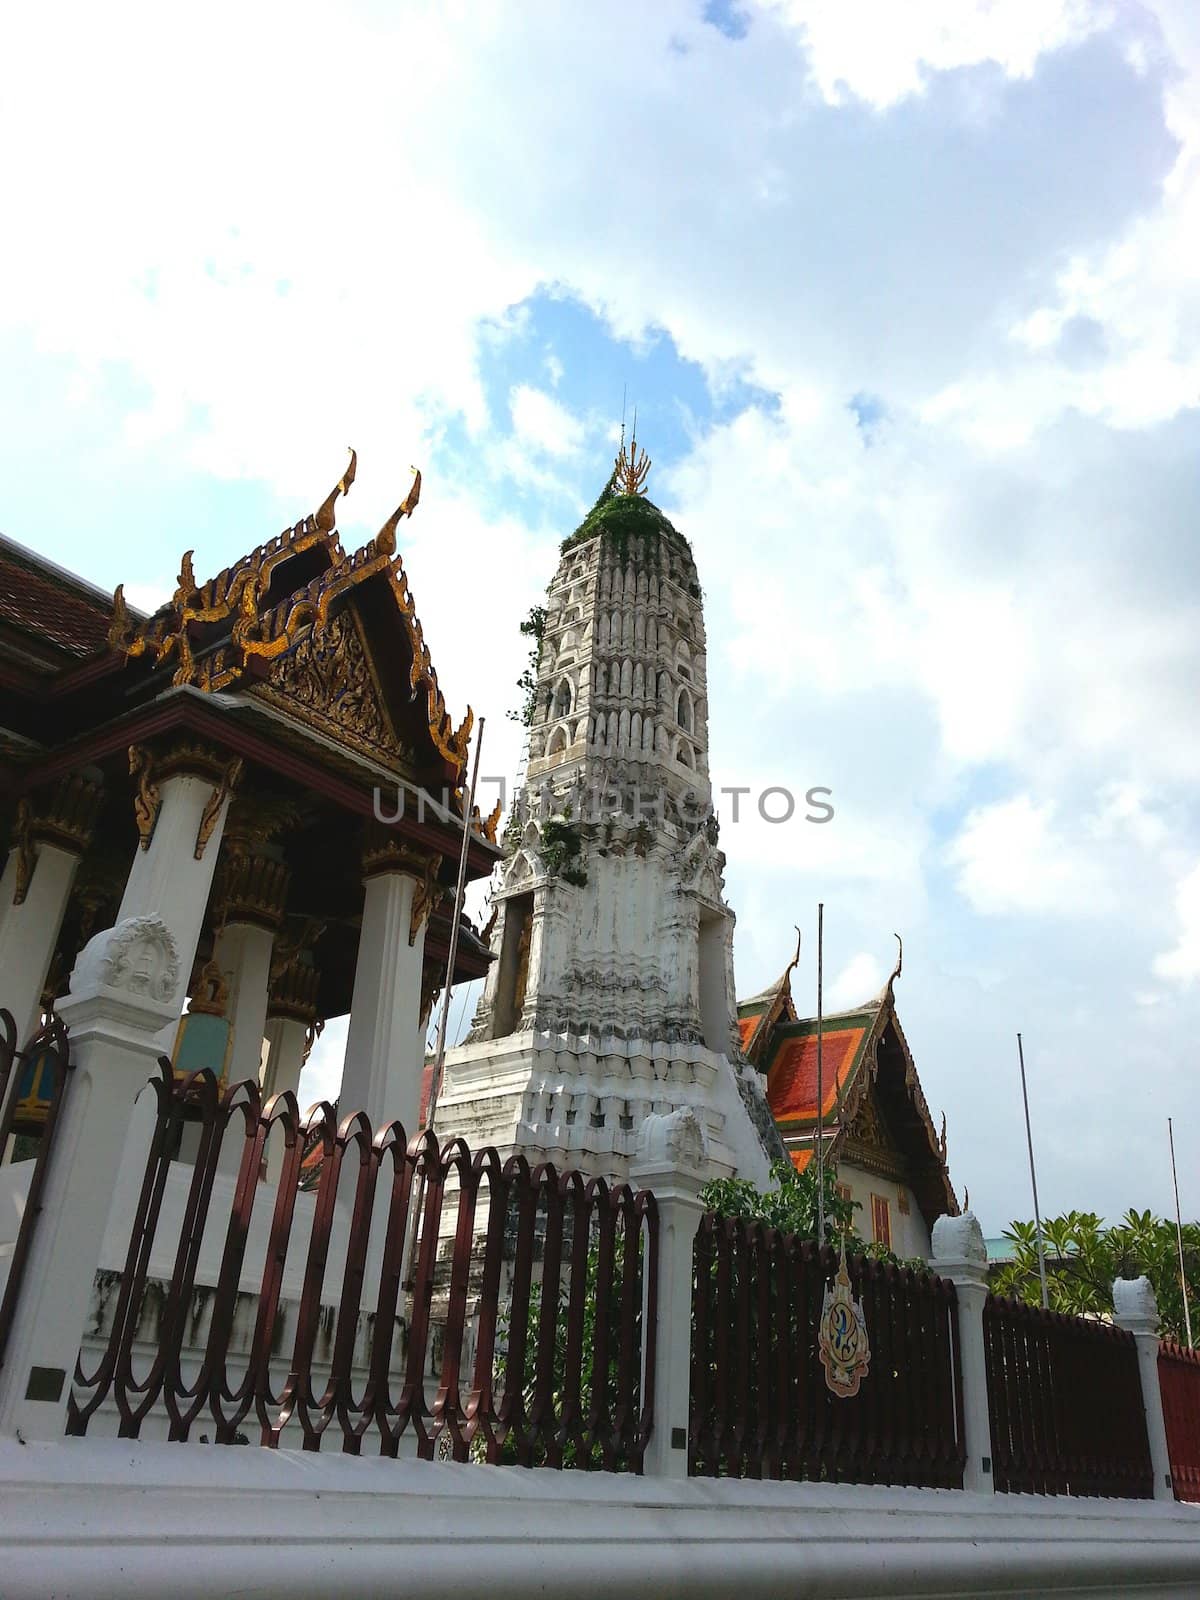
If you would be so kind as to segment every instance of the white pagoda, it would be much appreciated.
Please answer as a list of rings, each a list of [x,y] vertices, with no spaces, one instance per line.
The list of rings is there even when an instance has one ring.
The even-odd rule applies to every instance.
[[[438,1132],[612,1178],[623,1178],[645,1117],[692,1107],[706,1132],[708,1175],[766,1180],[770,1159],[782,1151],[757,1073],[740,1051],[732,966],[733,913],[723,897],[723,866],[708,772],[706,655],[701,588],[688,542],[643,494],[648,461],[635,444],[622,449],[607,487],[579,529],[565,541],[544,614],[534,618],[541,639],[529,716],[529,751],[524,802],[513,810],[493,897],[492,966],[466,1042],[448,1052],[437,1114]]]

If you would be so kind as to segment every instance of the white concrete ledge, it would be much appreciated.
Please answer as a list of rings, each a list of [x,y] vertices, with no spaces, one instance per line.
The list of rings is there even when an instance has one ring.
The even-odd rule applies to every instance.
[[[115,1600],[144,1595],[200,1600],[229,1595],[314,1600],[463,1596],[465,1600],[529,1600],[533,1596],[767,1600],[796,1597],[1121,1595],[1200,1596],[1200,1508],[1150,1502],[1089,1501],[829,1485],[647,1480],[611,1475],[388,1461],[232,1447],[195,1448],[105,1440],[25,1445],[0,1441],[0,1591],[7,1600]]]

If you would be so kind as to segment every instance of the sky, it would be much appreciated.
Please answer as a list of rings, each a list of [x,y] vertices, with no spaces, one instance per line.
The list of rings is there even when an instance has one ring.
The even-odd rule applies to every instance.
[[[1194,1058],[1200,1022],[1200,746],[1194,715],[1200,656],[1200,14],[1188,0],[910,0],[660,0],[646,4],[214,4],[200,10],[134,5],[8,8],[0,33],[9,72],[0,106],[6,233],[0,256],[0,530],[145,606],[169,596],[185,548],[202,579],[317,506],[357,447],[358,482],[338,513],[347,546],[371,537],[423,469],[422,504],[401,532],[411,586],[451,711],[486,715],[485,771],[515,771],[522,619],[553,576],[558,547],[606,481],[624,394],[654,463],[648,490],[692,542],[705,592],[713,784],[832,789],[835,819],[823,826],[721,811],[739,993],[759,990],[788,963],[798,922],[807,936],[795,997],[814,1010],[816,904],[825,903],[827,1006],[852,1006],[878,990],[904,937],[898,1008],[935,1119],[946,1111],[952,1176],[991,1235],[1031,1210],[1015,1042],[1023,1032],[1043,1210],[1171,1207],[1165,1118],[1174,1115],[1184,1211],[1200,1213],[1200,1123]],[[341,1027],[331,1022],[305,1077],[313,1094],[336,1088]]]

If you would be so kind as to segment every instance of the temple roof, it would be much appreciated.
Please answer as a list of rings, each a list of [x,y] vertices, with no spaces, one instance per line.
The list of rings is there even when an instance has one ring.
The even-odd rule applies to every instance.
[[[824,1139],[828,1161],[864,1159],[860,1146],[864,1118],[876,1131],[882,1123],[906,1166],[917,1202],[930,1225],[941,1213],[957,1214],[959,1207],[947,1170],[944,1118],[940,1137],[935,1129],[897,1013],[893,988],[899,967],[878,995],[856,1008],[824,1015],[821,1024],[822,1091],[820,1108],[817,1102],[817,1019],[797,1017],[790,993],[790,966],[776,985],[738,1004],[738,1023],[744,1052],[765,1075],[768,1103],[795,1167],[803,1171],[812,1158],[817,1137]]]
[[[0,535],[0,655],[19,670],[48,676],[105,648],[113,610],[111,597],[68,571],[15,542]]]

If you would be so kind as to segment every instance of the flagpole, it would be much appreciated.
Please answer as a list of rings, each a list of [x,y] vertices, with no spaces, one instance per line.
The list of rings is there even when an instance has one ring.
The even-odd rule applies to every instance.
[[[464,895],[474,798],[477,785],[483,732],[486,718],[479,719],[470,785],[464,799],[463,814],[463,829],[453,912],[451,924],[447,967],[426,1118],[426,1128],[433,1129],[444,1064],[453,977],[459,939],[459,929]]]
[[[1168,1117],[1168,1130],[1175,1203],[1177,1242],[1181,1291],[1182,1295],[1187,1343],[1189,1348],[1193,1348],[1193,1337],[1185,1269],[1180,1206],[1173,1133],[1172,1119]]]
[[[1017,1037],[1023,1100],[1035,1218],[1042,1308],[1048,1310],[1048,1295],[1043,1234],[1039,1207],[1027,1091],[1021,1032],[1017,1032]]]
[[[823,903],[818,903],[817,961],[817,1113],[816,1134],[817,1208],[818,1222],[817,1242],[819,1246],[825,1243],[825,1204],[823,1135]]]

